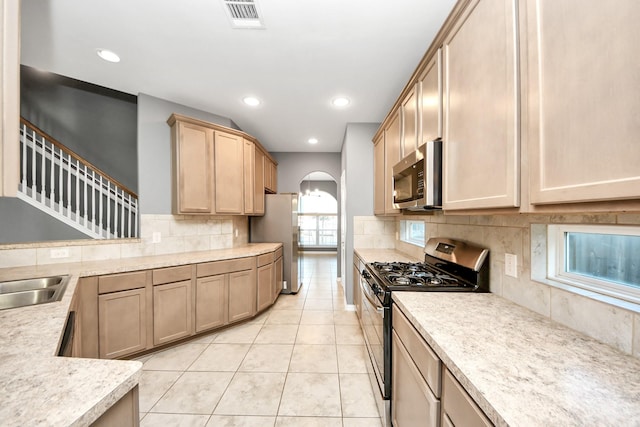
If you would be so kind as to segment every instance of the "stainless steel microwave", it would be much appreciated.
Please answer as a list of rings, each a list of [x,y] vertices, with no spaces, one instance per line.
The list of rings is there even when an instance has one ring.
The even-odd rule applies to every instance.
[[[428,141],[403,159],[393,167],[393,203],[395,209],[419,210],[440,209],[442,205],[442,140],[439,138],[432,141]]]

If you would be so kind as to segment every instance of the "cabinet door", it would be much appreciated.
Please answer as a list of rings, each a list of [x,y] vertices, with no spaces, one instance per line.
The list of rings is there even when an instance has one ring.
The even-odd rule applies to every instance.
[[[640,15],[640,2],[629,0],[618,1],[613,4],[595,0],[575,2],[537,0],[525,2],[527,18],[528,88],[528,132],[530,175],[530,199],[533,204],[597,201],[636,198],[640,197],[640,150],[637,145],[640,132],[640,109],[638,60],[635,54],[640,33],[637,19]],[[611,37],[601,36],[602,28],[610,29],[613,33]]]
[[[256,313],[256,291],[256,278],[254,270],[246,270],[244,271],[234,272],[229,274],[228,297],[228,320],[231,323],[251,317]]]
[[[254,210],[255,190],[254,192],[255,176],[255,144],[252,142],[245,139],[243,142],[244,146],[244,176],[243,180],[244,186],[244,214],[253,214]]]
[[[443,376],[442,407],[442,414],[443,424],[450,423],[449,425],[471,427],[489,427],[493,425],[487,418],[477,405],[453,376],[448,369],[443,369]]]
[[[402,131],[401,158],[416,150],[417,146],[418,126],[418,95],[415,84],[414,87],[408,95],[404,99],[401,106],[402,114]]]
[[[283,288],[283,257],[278,257],[274,263],[275,276],[274,291],[272,302],[276,302],[275,301]]]
[[[397,335],[393,331],[392,346],[392,400],[391,405],[392,423],[394,427],[430,426],[438,427],[440,418],[440,401],[434,396],[413,362],[410,355],[404,347]],[[467,424],[460,424],[461,427]]]
[[[226,282],[228,278],[225,274],[218,275],[196,279],[196,296],[195,331],[200,332],[227,324],[227,301]]]
[[[188,123],[176,122],[173,129],[174,163],[173,212],[178,213],[212,213],[213,201],[213,151],[212,147],[213,141],[213,131],[204,127]]]
[[[385,130],[385,168],[384,166],[385,173],[384,180],[385,191],[384,196],[385,210],[385,214],[397,214],[401,210],[393,208],[393,173],[392,168],[401,160],[400,153],[400,116],[397,112],[394,118]]]
[[[444,210],[513,207],[520,206],[519,181],[520,173],[518,95],[516,17],[515,0],[472,0],[444,40],[444,125],[443,206]]]
[[[259,215],[263,215],[265,210],[265,186],[264,179],[265,157],[264,153],[259,149],[255,149],[255,172],[254,195],[254,214]]]
[[[374,179],[374,215],[384,215],[385,211],[385,178],[386,174],[385,167],[385,151],[384,132],[381,132],[378,137],[374,142],[374,163],[373,167]]]
[[[153,286],[153,315],[154,345],[161,345],[191,335],[192,331],[191,280],[179,282]]]
[[[273,193],[277,193],[277,167],[273,161],[265,156],[265,188],[268,192]]]
[[[122,357],[146,349],[146,290],[142,288],[133,290],[100,295],[98,297],[99,327],[99,350],[100,358],[110,359]]]
[[[424,71],[419,80],[420,93],[421,93],[419,106],[421,135],[418,141],[418,145],[422,144],[442,136],[442,81],[441,70],[442,52],[439,48],[435,55],[427,64]]]
[[[244,147],[243,138],[235,135],[229,134],[223,132],[215,131],[214,149],[215,179],[215,209],[216,213],[225,214],[241,214],[243,210],[243,192],[244,184],[243,159]]]
[[[260,311],[270,306],[272,302],[272,297],[273,264],[269,262],[269,264],[262,266],[257,269],[257,311]]]

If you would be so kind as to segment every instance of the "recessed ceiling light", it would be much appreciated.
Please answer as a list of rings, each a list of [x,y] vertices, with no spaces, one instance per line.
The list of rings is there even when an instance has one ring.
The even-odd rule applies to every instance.
[[[336,107],[343,107],[349,104],[350,102],[350,100],[348,98],[344,97],[337,97],[332,100],[332,105]]]
[[[253,106],[257,106],[260,104],[260,100],[254,97],[249,96],[244,98],[243,97],[243,101],[246,105]]]
[[[97,53],[99,57],[106,61],[115,63],[120,62],[120,58],[117,54],[112,51],[105,49],[97,49]]]
[[[318,143],[318,139],[316,138],[310,138],[308,141],[309,144],[316,144]]]

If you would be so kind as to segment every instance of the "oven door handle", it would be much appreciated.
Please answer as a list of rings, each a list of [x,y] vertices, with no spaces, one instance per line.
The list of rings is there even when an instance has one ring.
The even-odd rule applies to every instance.
[[[383,317],[384,315],[384,308],[380,303],[374,296],[373,300],[371,294],[371,289],[366,280],[362,280],[361,285],[362,290],[364,295],[370,304],[375,308],[376,312],[380,313]]]

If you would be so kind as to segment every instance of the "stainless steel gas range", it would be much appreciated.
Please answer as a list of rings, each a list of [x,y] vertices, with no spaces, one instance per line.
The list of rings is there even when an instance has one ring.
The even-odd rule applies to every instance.
[[[385,408],[384,412],[385,424],[390,426],[390,408],[392,364],[391,343],[392,321],[391,317],[392,293],[404,291],[429,292],[489,292],[489,250],[466,242],[444,238],[430,238],[425,245],[425,261],[420,263],[392,262],[374,262],[366,264],[365,269],[361,272],[362,308],[361,322],[366,345]]]

